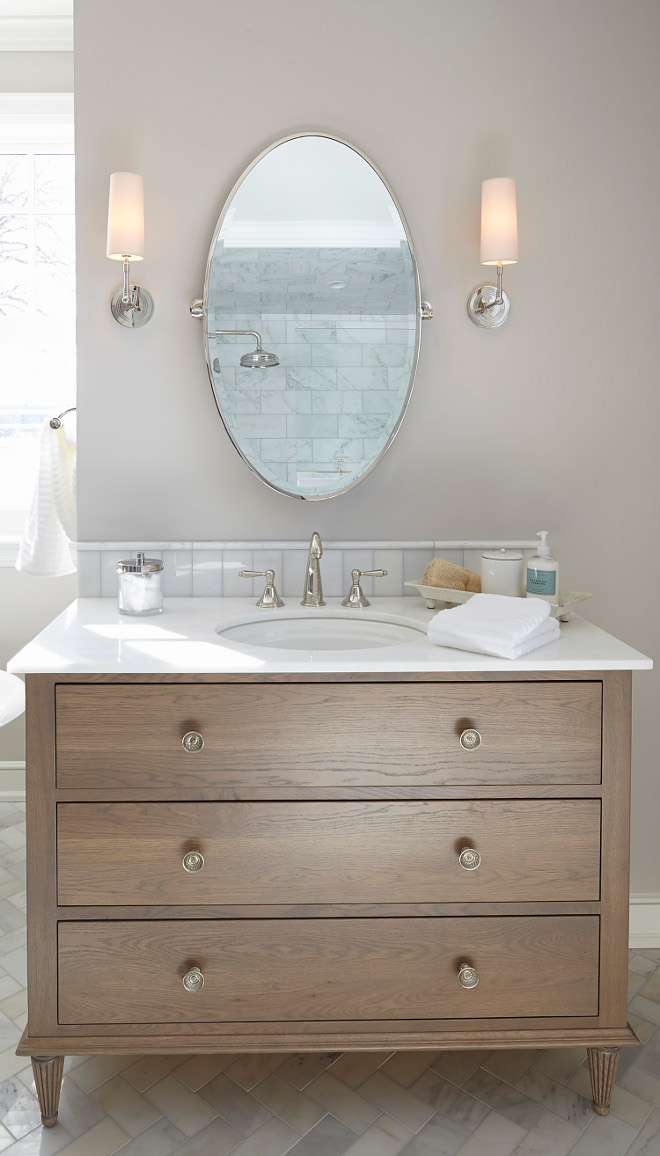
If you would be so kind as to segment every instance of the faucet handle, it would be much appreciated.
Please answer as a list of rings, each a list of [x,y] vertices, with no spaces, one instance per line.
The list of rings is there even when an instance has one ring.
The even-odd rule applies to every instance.
[[[364,608],[371,604],[364,594],[361,587],[360,582],[362,576],[370,576],[381,577],[387,575],[387,570],[381,569],[366,571],[361,571],[357,568],[352,569],[352,584],[348,596],[343,600],[342,605],[351,608]]]
[[[263,593],[256,603],[256,607],[272,609],[281,607],[285,604],[278,594],[275,588],[274,581],[275,573],[273,569],[268,569],[264,571],[240,570],[238,576],[242,578],[251,578],[264,576],[266,580],[265,588]]]

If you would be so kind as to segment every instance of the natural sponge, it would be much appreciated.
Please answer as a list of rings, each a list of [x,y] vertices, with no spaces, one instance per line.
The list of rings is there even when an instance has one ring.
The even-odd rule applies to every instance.
[[[481,592],[481,581],[479,575],[442,558],[435,558],[428,563],[424,571],[423,584],[438,587],[443,587],[447,589],[464,590],[475,593]]]

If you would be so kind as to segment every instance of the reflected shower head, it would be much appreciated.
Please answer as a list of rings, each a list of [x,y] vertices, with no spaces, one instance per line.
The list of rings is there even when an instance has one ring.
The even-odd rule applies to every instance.
[[[279,365],[279,359],[275,354],[264,351],[259,345],[256,350],[252,352],[244,354],[240,359],[240,366],[248,368],[265,368]]]
[[[253,330],[230,330],[226,329],[208,332],[208,339],[224,335],[238,335],[253,336],[256,341],[256,349],[240,357],[240,367],[251,368],[267,368],[279,365],[279,359],[276,354],[263,351],[260,333]],[[215,370],[216,358],[213,364]]]

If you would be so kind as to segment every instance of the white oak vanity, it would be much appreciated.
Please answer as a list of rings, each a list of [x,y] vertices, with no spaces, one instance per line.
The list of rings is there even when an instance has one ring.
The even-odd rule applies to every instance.
[[[429,646],[426,640],[374,651],[299,653],[224,642],[213,627],[255,609],[248,599],[169,599],[161,619],[120,619],[112,599],[80,599],[15,658],[9,669],[27,673],[28,1025],[18,1051],[33,1058],[44,1123],[55,1123],[64,1054],[102,1053],[549,1047],[583,1044],[589,1048],[595,1111],[607,1113],[620,1048],[637,1042],[626,1021],[630,711],[631,670],[650,668],[650,660],[580,618],[565,624],[560,641],[516,663]],[[374,599],[373,610],[427,622],[431,613],[409,599]]]

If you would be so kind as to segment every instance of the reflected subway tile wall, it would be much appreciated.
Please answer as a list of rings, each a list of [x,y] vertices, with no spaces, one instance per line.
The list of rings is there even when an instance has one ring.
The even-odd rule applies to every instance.
[[[275,485],[302,486],[311,492],[334,488],[339,477],[349,484],[385,447],[407,396],[415,352],[417,319],[408,246],[396,248],[353,249],[315,248],[227,248],[213,268],[208,295],[214,306],[208,320],[209,328],[255,329],[260,333],[266,349],[278,355],[280,366],[260,370],[240,368],[240,356],[254,347],[253,339],[227,335],[212,339],[212,374],[215,392],[230,434],[261,466],[262,475]],[[263,313],[241,312],[259,289]]]

